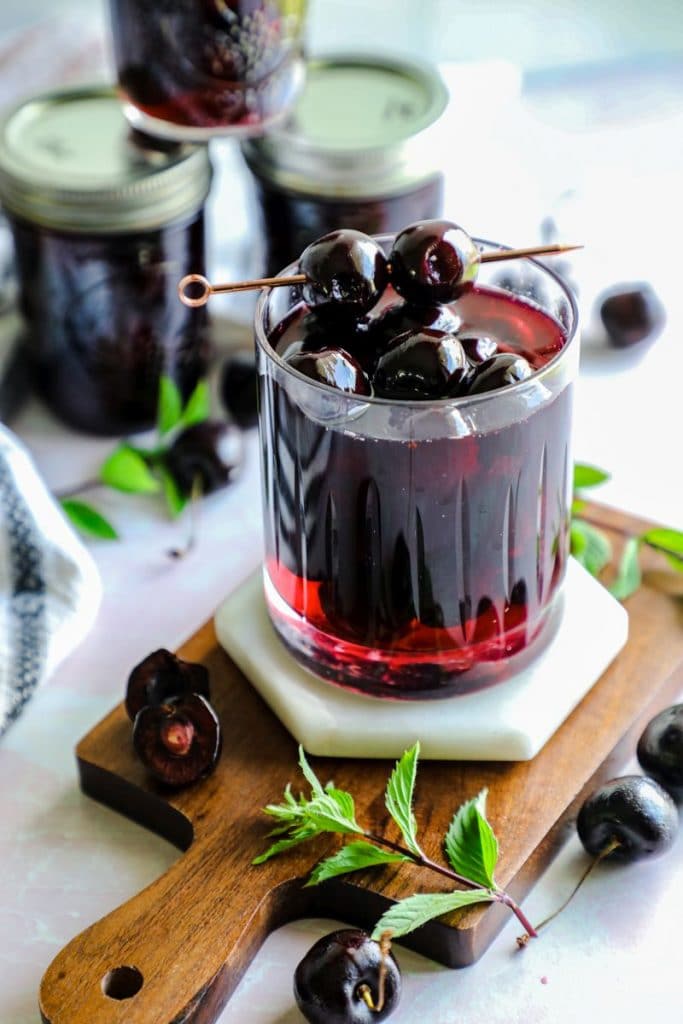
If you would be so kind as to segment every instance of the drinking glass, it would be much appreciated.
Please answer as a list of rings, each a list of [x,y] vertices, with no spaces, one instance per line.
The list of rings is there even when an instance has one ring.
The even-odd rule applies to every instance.
[[[255,310],[265,543],[264,586],[269,615],[281,640],[298,661],[319,676],[354,690],[383,697],[426,698],[470,692],[506,680],[535,657],[553,636],[561,620],[563,583],[568,558],[572,462],[570,452],[572,385],[578,369],[577,307],[571,293],[553,271],[530,259],[514,263],[481,265],[477,282],[484,295],[504,297],[501,316],[514,309],[516,332],[532,350],[539,310],[553,318],[566,338],[561,348],[528,379],[499,390],[447,400],[399,401],[339,392],[299,374],[270,346],[269,335],[302,302],[299,285],[264,290]],[[503,248],[479,239],[484,250]],[[379,239],[388,253],[391,238]],[[281,273],[296,272],[294,263]]]

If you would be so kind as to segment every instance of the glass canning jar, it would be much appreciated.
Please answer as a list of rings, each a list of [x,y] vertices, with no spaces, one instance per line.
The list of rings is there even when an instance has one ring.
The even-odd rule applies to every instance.
[[[399,231],[405,224],[438,216],[443,208],[443,175],[440,168],[439,123],[448,103],[448,93],[438,73],[429,66],[383,57],[335,55],[308,62],[304,89],[291,115],[267,133],[242,144],[243,154],[254,178],[264,237],[266,271],[270,276],[295,259],[310,242],[329,231],[343,227],[374,234]]]
[[[305,22],[306,0],[110,0],[111,27],[119,84],[126,100],[126,114],[133,125],[159,137],[200,141],[219,135],[247,135],[259,132],[287,112],[299,92],[303,79],[302,36]]]
[[[11,111],[0,125],[0,198],[13,232],[27,352],[37,388],[55,413],[67,423],[87,432],[112,435],[144,429],[154,424],[160,374],[172,376],[186,397],[208,366],[208,329],[205,311],[188,309],[179,302],[175,285],[181,276],[204,266],[204,202],[210,186],[211,170],[205,146],[158,144],[129,128],[114,89],[89,87],[37,96]]]

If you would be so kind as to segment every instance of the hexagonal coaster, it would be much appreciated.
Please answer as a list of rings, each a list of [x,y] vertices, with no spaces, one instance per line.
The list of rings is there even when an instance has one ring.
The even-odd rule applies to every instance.
[[[629,632],[627,611],[572,558],[567,571],[563,620],[556,636],[532,664],[505,682],[473,694],[433,700],[396,701],[360,695],[326,682],[299,665],[282,644],[268,618],[260,570],[229,596],[215,614],[215,627],[219,642],[293,736],[313,755],[373,758],[396,758],[419,737],[422,758],[450,760],[528,760],[533,758],[599,678],[625,644]]]

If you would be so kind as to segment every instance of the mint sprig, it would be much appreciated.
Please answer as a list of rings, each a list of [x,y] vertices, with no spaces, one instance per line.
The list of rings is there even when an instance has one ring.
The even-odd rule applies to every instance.
[[[485,810],[487,793],[485,788],[474,798],[466,802],[456,811],[445,837],[445,848],[448,859],[454,871],[488,888],[495,888],[494,872],[498,861],[498,843],[494,833],[487,819]]]
[[[597,579],[613,560],[612,543],[599,525],[591,521],[584,501],[576,494],[581,490],[594,487],[610,479],[606,471],[591,465],[575,463],[573,476],[574,496],[571,513],[570,544],[572,555]],[[683,532],[666,527],[651,528],[638,536],[626,533],[626,539],[613,582],[607,587],[617,599],[624,600],[637,591],[641,584],[640,552],[642,547],[647,547],[662,554],[675,571],[683,574]]]
[[[63,498],[60,503],[64,512],[73,525],[81,532],[90,537],[107,540],[116,540],[119,536],[113,525],[95,509],[87,503],[73,499]]]
[[[417,826],[412,807],[420,747],[418,740],[413,747],[407,750],[396,764],[388,782],[385,797],[385,805],[390,815],[399,828],[408,849],[417,856],[421,856],[422,852],[417,840]]]
[[[165,457],[174,439],[181,431],[208,419],[210,412],[210,395],[207,381],[200,380],[185,404],[176,382],[169,375],[161,375],[157,403],[157,444],[147,448],[138,447],[125,440],[118,445],[102,464],[97,478],[59,497],[62,507],[74,526],[86,535],[107,539],[118,539],[118,534],[113,525],[88,503],[73,498],[97,486],[105,486],[124,493],[164,498],[169,515],[175,519],[182,513],[188,503],[188,498],[183,495],[168,467]]]
[[[266,805],[264,812],[279,823],[269,835],[279,838],[252,862],[259,864],[325,832],[357,836],[333,854],[319,861],[312,871],[306,885],[313,886],[338,876],[374,867],[412,863],[445,877],[461,887],[443,893],[419,893],[397,902],[381,917],[373,932],[373,938],[389,931],[393,937],[399,937],[444,914],[481,902],[500,902],[514,912],[531,938],[537,934],[519,906],[495,881],[494,873],[498,860],[498,842],[486,815],[486,790],[463,804],[455,813],[444,839],[444,848],[451,866],[440,864],[427,857],[419,844],[413,802],[420,747],[418,742],[402,755],[391,774],[386,788],[385,804],[406,845],[365,829],[357,821],[353,796],[329,783],[323,787],[307,760],[303,748],[299,747],[299,766],[312,792],[295,797],[289,784],[285,789],[282,803]]]

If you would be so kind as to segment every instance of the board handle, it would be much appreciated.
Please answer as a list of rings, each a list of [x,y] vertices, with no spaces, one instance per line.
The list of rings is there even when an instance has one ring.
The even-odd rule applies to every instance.
[[[211,1024],[215,1021],[263,940],[273,929],[299,913],[300,879],[286,879],[276,861],[259,868],[251,867],[241,851],[230,850],[230,834],[213,837],[213,843],[198,840],[161,878],[135,897],[78,935],[60,952],[43,976],[40,992],[40,1007],[43,1024]],[[246,866],[235,871],[235,862]]]

